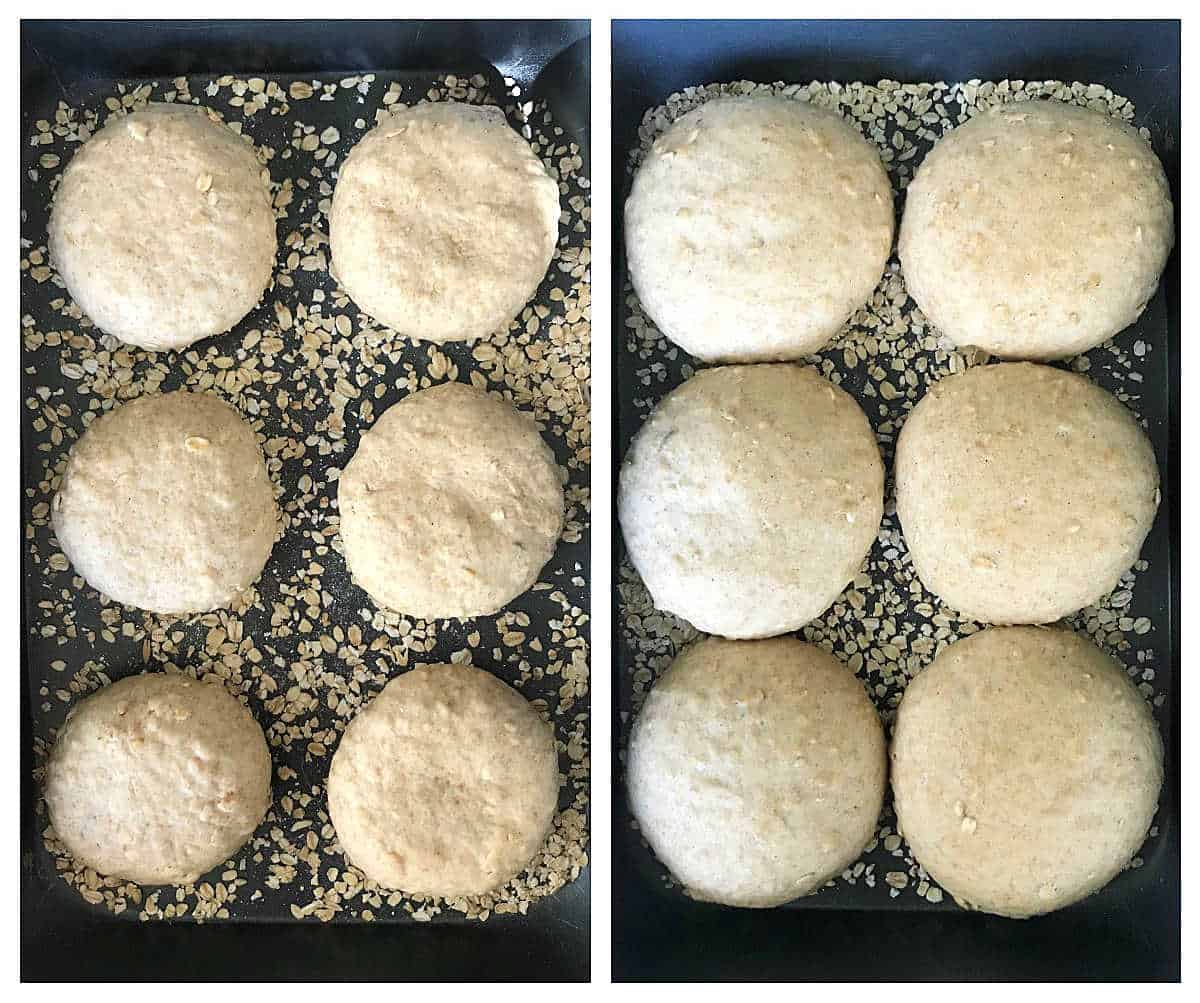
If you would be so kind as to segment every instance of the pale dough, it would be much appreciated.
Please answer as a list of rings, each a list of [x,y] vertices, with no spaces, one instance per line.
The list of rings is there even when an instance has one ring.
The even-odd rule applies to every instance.
[[[198,107],[154,104],[127,116],[115,116],[75,153],[56,191],[49,229],[49,259],[78,305],[101,330],[131,344],[151,350],[181,349],[196,341],[229,330],[258,303],[271,278],[276,252],[276,225],[266,173],[249,144]]]
[[[74,705],[52,748],[46,770],[45,799],[55,835],[79,861],[103,875],[149,884],[188,884],[233,856],[255,831],[271,804],[271,761],[263,731],[246,708],[223,689],[219,681],[199,682],[186,675],[150,673],[118,680]]]
[[[1152,444],[1130,412],[1109,393],[1079,375],[1045,365],[1006,363],[972,368],[936,383],[908,416],[898,440],[896,458],[897,513],[914,566],[923,584],[956,611],[983,622],[1009,624],[1053,622],[1103,598],[1132,566],[1153,523],[1159,499],[1159,480]]]
[[[789,637],[760,641],[703,640],[685,649],[653,688],[637,718],[630,738],[627,778],[631,807],[643,834],[663,862],[695,898],[739,906],[772,907],[815,891],[855,861],[876,831],[886,780],[886,752],[882,728],[874,707],[854,673],[825,651]]]
[[[409,395],[383,413],[363,437],[337,483],[341,540],[352,577],[380,606],[423,619],[462,618],[491,614],[531,587],[552,556],[564,522],[563,486],[554,456],[532,420],[501,399],[462,383],[448,383]]]
[[[496,107],[448,103],[418,105],[391,114],[355,146],[341,167],[329,215],[332,270],[360,311],[407,337],[440,343],[482,338],[505,328],[534,294],[546,273],[558,239],[559,189],[527,142],[509,127],[502,111]]]
[[[952,644],[909,684],[897,714],[892,751],[892,779],[900,828],[916,859],[934,879],[966,907],[1022,918],[1064,907],[1103,887],[1126,866],[1142,844],[1153,819],[1163,778],[1163,746],[1150,710],[1121,667],[1086,638],[1059,628],[1012,627],[988,629]]]
[[[378,884],[414,895],[452,898],[488,893],[521,871],[541,847],[551,829],[559,788],[556,747],[552,730],[524,697],[489,673],[469,666],[433,664],[418,666],[391,681],[351,722],[334,755],[328,782],[329,812],[341,844],[351,862]]]
[[[1174,241],[1173,204],[1163,168],[1148,143],[1130,126],[1107,115],[1053,101],[1032,101],[1012,104],[980,115],[945,135],[925,158],[908,188],[899,242],[902,272],[911,295],[932,323],[959,346],[976,346],[1003,358],[1050,360],[1084,352],[1132,325],[1153,295]]]
[[[883,511],[883,467],[872,428],[854,399],[812,370],[789,364],[704,369],[664,398],[633,440],[622,467],[618,492],[619,519],[628,553],[659,608],[685,618],[702,631],[737,638],[767,637],[797,629],[827,609],[859,570],[876,537]]]
[[[891,186],[876,148],[838,114],[800,101],[770,97],[722,97],[683,115],[660,136],[637,172],[624,214],[629,274],[643,306],[664,334],[700,360],[728,362],[792,360],[818,352],[870,297],[880,279],[892,247],[894,220]]]
[[[160,613],[181,614],[226,607],[258,579],[272,550],[278,527],[274,490],[254,432],[235,409],[211,394],[179,392],[140,398],[119,406],[93,421],[72,449],[52,506],[52,521],[58,542],[77,573],[96,589],[116,601]]]

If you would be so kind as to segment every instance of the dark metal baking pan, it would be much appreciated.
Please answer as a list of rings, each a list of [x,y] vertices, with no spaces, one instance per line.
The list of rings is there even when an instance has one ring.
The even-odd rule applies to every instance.
[[[22,977],[27,980],[375,979],[584,980],[590,971],[590,904],[588,870],[521,914],[491,916],[485,923],[448,913],[418,924],[399,912],[369,924],[338,916],[332,923],[294,920],[284,895],[224,921],[136,921],[137,907],[119,917],[87,904],[54,871],[35,810],[34,740],[61,709],[34,691],[50,658],[100,658],[114,677],[140,669],[139,644],[118,642],[97,654],[84,635],[100,626],[96,601],[76,603],[81,619],[78,639],[55,650],[30,630],[36,601],[46,595],[43,573],[31,564],[23,531],[22,664],[29,669],[22,681]],[[27,226],[44,226],[45,189],[29,186],[28,170],[38,165],[24,138],[38,118],[53,120],[57,102],[86,106],[121,81],[192,79],[192,94],[206,100],[194,82],[222,75],[330,81],[370,71],[399,85],[407,102],[421,98],[426,82],[439,77],[483,75],[492,98],[510,106],[510,119],[520,127],[511,106],[544,101],[565,139],[578,143],[587,173],[590,90],[587,22],[26,22],[22,25],[22,203]],[[329,124],[341,130],[338,156],[369,126],[371,105],[363,105],[364,125],[354,126],[329,103],[308,100],[303,118],[320,132]],[[74,392],[49,345],[26,360],[22,402],[35,384]],[[561,543],[542,580],[561,567],[564,580],[588,576],[586,515],[580,540]],[[60,293],[47,283],[23,289],[22,311],[53,325],[48,300]],[[42,463],[22,404],[24,486],[37,482]],[[438,646],[417,660],[444,660],[465,644],[463,628],[451,624],[439,632]],[[286,535],[276,546],[263,581],[269,593],[272,567],[293,568],[303,549]],[[288,125],[264,118],[246,130],[280,150],[288,143]],[[269,326],[272,294],[224,339],[236,346],[247,329]],[[559,606],[533,593],[513,604],[537,621],[557,615]],[[327,760],[311,762],[298,750],[283,761],[309,780],[327,769]],[[443,348],[464,379],[473,368],[471,345]],[[304,160],[273,160],[274,180],[301,176]],[[525,694],[551,702],[559,681],[527,682]],[[587,609],[587,584],[566,585],[572,603]],[[398,398],[392,378],[376,405],[376,415]],[[349,614],[362,605],[359,597],[333,603]],[[361,430],[347,419],[348,456]],[[570,483],[587,486],[587,470],[576,465]],[[475,661],[507,678],[507,664]],[[487,644],[493,617],[477,621]],[[512,89],[506,77],[520,88],[520,99],[502,100]],[[332,571],[338,596],[350,585]],[[402,362],[425,349],[407,345]],[[31,500],[22,492],[23,528]],[[565,463],[562,441],[549,440]],[[251,699],[264,727],[270,720]],[[282,476],[285,498],[293,486]],[[163,389],[179,382],[172,373]],[[543,292],[559,280],[551,274]],[[294,271],[297,289],[305,275]]]
[[[1179,761],[1179,253],[1175,250],[1158,294],[1136,326],[1117,338],[1130,347],[1138,338],[1154,346],[1137,407],[1147,422],[1163,477],[1163,505],[1142,553],[1151,566],[1138,580],[1133,607],[1155,621],[1157,690],[1167,697],[1157,717],[1167,746],[1167,775],[1154,836],[1142,851],[1142,867],[1125,872],[1100,894],[1061,912],[1020,923],[963,911],[946,898],[939,903],[842,882],[776,911],[739,910],[695,902],[664,881],[665,873],[631,826],[619,753],[633,702],[619,598],[614,595],[613,822],[613,973],[619,979],[1178,979],[1180,886]],[[630,177],[627,168],[644,114],[687,86],[716,82],[900,81],[1039,80],[1101,82],[1136,105],[1135,124],[1148,127],[1179,207],[1179,22],[887,22],[615,21],[613,25],[614,472],[642,418],[634,398],[659,397],[682,380],[681,360],[652,359],[665,365],[663,385],[647,391],[634,376],[635,362],[625,347],[626,298],[622,214]],[[863,858],[883,873],[890,858],[879,848]],[[614,578],[624,557],[614,514]],[[841,385],[855,395],[862,387],[851,379]]]

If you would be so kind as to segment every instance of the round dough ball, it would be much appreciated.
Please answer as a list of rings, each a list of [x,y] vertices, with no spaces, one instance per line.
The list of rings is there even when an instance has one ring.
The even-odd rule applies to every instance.
[[[408,396],[386,411],[365,434],[338,482],[341,539],[352,578],[381,606],[421,619],[466,618],[494,613],[531,587],[552,555],[563,526],[564,502],[561,478],[553,453],[530,418],[497,397],[463,384],[447,383]]]
[[[1131,127],[1107,115],[1049,100],[1009,105],[980,115],[944,136],[926,157],[908,188],[898,250],[907,288],[932,323],[957,344],[977,346],[1004,358],[1046,360],[1067,357],[1090,349],[1134,323],[1154,293],[1174,241],[1173,209],[1165,173],[1148,143]]]
[[[230,858],[249,839],[265,815],[271,803],[271,761],[263,732],[249,711],[216,681],[202,683],[186,675],[153,673],[128,677],[103,688],[74,705],[56,739],[46,769],[45,800],[55,834],[75,858],[103,875],[149,884],[189,884]]]
[[[838,114],[800,101],[773,97],[726,97],[713,100],[681,117],[662,134],[638,170],[624,212],[629,274],[644,307],[664,334],[700,360],[730,362],[793,360],[812,354],[824,346],[869,298],[880,280],[893,244],[894,214],[890,183],[875,147]]]
[[[897,512],[915,569],[923,584],[952,608],[975,620],[999,624],[1050,623],[1090,605],[1111,591],[1136,560],[1157,511],[1159,482],[1153,447],[1133,416],[1111,394],[1078,375],[1040,364],[1010,363],[972,368],[936,383],[911,412],[898,439],[895,464]]]
[[[228,606],[261,576],[278,531],[273,487],[253,430],[236,410],[213,395],[181,391],[136,399],[94,420],[73,448],[52,506],[52,521],[59,544],[78,574],[96,589],[117,602],[164,614],[187,614]]]
[[[351,721],[332,761],[328,783],[329,814],[348,859],[378,884],[414,895],[452,898],[487,893],[516,875],[529,863],[550,832],[557,803],[559,779],[553,731],[521,694],[485,671],[462,665],[433,664],[415,667],[392,681]]]
[[[659,608],[685,618],[701,631],[733,638],[767,637],[795,630],[825,611],[859,570],[876,537],[883,511],[883,468],[876,441],[865,415],[850,396],[810,369],[785,364],[704,369],[665,398],[636,435],[625,458],[618,491],[620,525],[630,557]]]
[[[1163,778],[1163,748],[1153,717],[1121,667],[1087,639],[1060,628],[1014,627],[988,629],[950,646],[908,685],[896,718],[892,751],[892,781],[900,828],[920,865],[964,906],[1019,919],[1064,907],[1103,887],[1128,863],[1147,837]]]
[[[418,105],[393,113],[355,146],[340,169],[329,215],[332,266],[341,285],[362,311],[406,337],[439,343],[478,339],[505,328],[534,294],[548,270],[557,242],[560,211],[558,185],[526,142],[509,127],[501,108],[446,103]]]
[[[879,718],[861,683],[849,669],[823,650],[788,637],[754,642],[705,639],[685,649],[653,688],[633,726],[628,753],[627,780],[632,812],[658,857],[697,899],[748,907],[772,907],[815,891],[857,859],[874,834],[882,806],[886,773],[885,741]]]
[[[111,116],[107,124],[74,155],[56,191],[49,227],[49,258],[78,305],[100,329],[132,345],[156,351],[179,349],[232,328],[258,303],[271,278],[276,252],[276,223],[265,172],[251,146],[199,107],[152,104],[128,116]]]

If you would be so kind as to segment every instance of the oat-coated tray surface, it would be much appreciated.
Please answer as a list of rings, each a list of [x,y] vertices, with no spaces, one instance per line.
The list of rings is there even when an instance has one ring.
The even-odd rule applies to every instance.
[[[37,768],[71,704],[111,679],[155,669],[219,676],[249,707],[268,735],[275,768],[272,810],[247,847],[192,886],[145,888],[77,867],[47,831],[34,865],[50,881],[81,896],[96,910],[145,919],[300,919],[314,921],[441,921],[525,912],[579,876],[587,863],[589,774],[588,527],[590,292],[589,187],[579,146],[553,121],[544,102],[530,100],[489,66],[445,72],[189,77],[112,84],[83,105],[48,107],[22,141],[23,200],[21,230],[23,511],[26,643]],[[90,326],[56,280],[45,247],[48,208],[57,179],[80,144],[111,116],[125,114],[150,100],[203,103],[250,139],[271,175],[280,242],[273,283],[258,306],[231,331],[177,354],[153,354],[121,344]],[[438,346],[406,342],[360,314],[328,273],[327,213],[338,166],[352,145],[393,108],[426,100],[499,104],[559,181],[562,214],[558,250],[534,298],[505,330],[473,344]],[[437,661],[469,662],[516,686],[553,722],[563,780],[553,832],[527,870],[491,895],[451,901],[416,900],[376,887],[346,863],[327,815],[323,781],[340,735],[357,710],[406,666]],[[534,588],[494,616],[427,623],[381,610],[349,579],[337,540],[337,474],[353,454],[360,436],[385,409],[408,393],[449,380],[499,393],[536,419],[564,474],[567,512],[563,536]],[[187,618],[163,617],[108,602],[76,576],[54,541],[48,507],[71,445],[95,416],[134,397],[181,388],[215,393],[238,408],[258,433],[282,512],[283,529],[263,576],[235,608]]]
[[[910,408],[943,376],[990,360],[977,350],[956,350],[931,327],[907,294],[894,252],[876,292],[836,338],[807,362],[854,396],[872,422],[887,468],[884,520],[863,568],[831,608],[796,634],[833,652],[859,674],[888,726],[907,682],[946,645],[981,628],[944,607],[915,577],[896,516],[892,467],[896,437]],[[625,190],[644,153],[669,123],[716,95],[763,93],[810,101],[840,111],[877,145],[897,194],[897,216],[903,211],[903,192],[922,158],[943,133],[984,109],[1005,102],[1057,98],[1140,124],[1134,105],[1102,84],[975,80],[965,83],[758,83],[743,80],[688,87],[645,113],[625,171]],[[1170,677],[1169,537],[1168,484],[1163,482],[1164,503],[1137,564],[1103,601],[1069,618],[1069,623],[1119,659],[1150,705],[1168,741]],[[1155,443],[1160,469],[1166,461],[1168,353],[1166,303],[1161,288],[1137,323],[1109,342],[1063,364],[1111,391],[1137,415]],[[630,724],[647,692],[682,647],[701,635],[687,622],[654,608],[647,591],[622,551],[617,584],[618,750],[622,761]],[[877,832],[861,859],[816,895],[793,902],[790,908],[957,908],[915,860],[898,832],[889,792]],[[659,400],[702,366],[666,339],[644,312],[624,273],[617,319],[618,451],[622,456],[637,429]],[[631,865],[650,882],[678,893],[674,882],[643,844]],[[1159,850],[1158,824],[1129,869],[1136,872]],[[1136,884],[1139,877],[1128,872],[1114,881]]]

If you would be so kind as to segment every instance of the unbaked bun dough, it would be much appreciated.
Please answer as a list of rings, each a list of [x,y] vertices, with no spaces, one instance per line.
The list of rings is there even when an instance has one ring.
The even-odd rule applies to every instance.
[[[545,275],[557,242],[560,210],[558,185],[526,142],[508,126],[501,108],[446,103],[418,105],[393,113],[355,146],[341,167],[329,214],[332,267],[339,282],[364,314],[408,337],[440,343],[481,338],[505,328],[534,294]]]
[[[199,682],[186,675],[153,673],[129,677],[102,688],[73,707],[52,748],[46,769],[45,799],[55,835],[78,861],[104,875],[149,884],[189,884],[228,859],[248,840],[266,814],[271,801],[271,761],[263,732],[248,710],[215,681]]]
[[[1163,776],[1163,748],[1153,717],[1121,667],[1087,639],[1060,628],[1013,627],[988,629],[951,645],[909,684],[897,714],[892,751],[892,780],[900,828],[920,865],[964,906],[1011,917],[1025,917],[1064,907],[1103,887],[1127,865],[1143,842],[1154,815]]]
[[[868,419],[850,396],[812,370],[788,364],[718,367],[700,372],[664,398],[633,440],[622,467],[618,495],[620,524],[629,555],[658,607],[687,619],[699,630],[735,638],[767,637],[797,629],[826,610],[860,568],[876,536],[883,512],[883,465]]]
[[[493,613],[530,588],[552,556],[564,522],[563,486],[553,453],[530,418],[497,397],[463,384],[447,383],[408,396],[386,411],[366,433],[339,479],[340,534],[352,578],[381,606],[422,619],[463,618]]]
[[[57,540],[74,568],[92,586],[118,602],[161,613],[184,614],[227,606],[261,576],[278,531],[273,487],[254,432],[237,411],[213,395],[181,391],[135,399],[94,420],[73,448],[52,506],[52,520]]]
[[[949,133],[934,146],[908,187],[898,250],[908,290],[932,323],[959,346],[978,346],[999,357],[1040,360],[1056,359],[1084,352],[1132,325],[1154,293],[1174,240],[1173,208],[1165,173],[1150,146],[1132,127],[1104,114],[1052,101],[1015,103],[980,115]]]
[[[855,674],[825,651],[789,637],[754,642],[705,639],[685,649],[653,688],[635,722],[630,738],[627,777],[631,808],[655,853],[695,898],[739,906],[772,907],[813,892],[856,860],[875,832],[882,805],[886,773],[885,741],[877,714]]]
[[[1043,365],[1008,363],[973,368],[936,383],[908,416],[898,441],[896,459],[897,512],[916,571],[924,585],[952,608],[978,621],[1003,624],[1050,623],[1093,603],[1111,591],[1136,560],[1157,510],[1159,481],[1152,444],[1134,418],[1111,394],[1078,375]]]
[[[415,667],[392,681],[351,721],[332,761],[328,784],[329,815],[349,860],[379,885],[415,895],[453,898],[486,893],[519,873],[530,861],[550,832],[558,795],[557,752],[552,730],[522,695],[487,672],[469,666],[436,664]]]
[[[638,170],[625,209],[626,249],[631,280],[645,309],[664,334],[694,356],[707,361],[746,362],[798,359],[822,348],[869,298],[881,278],[892,246],[894,219],[891,186],[876,149],[838,114],[800,101],[770,97],[721,97],[683,115],[662,134]]]
[[[74,155],[56,191],[49,227],[49,258],[78,305],[100,329],[128,343],[151,350],[181,349],[196,341],[229,330],[257,304],[271,278],[276,252],[276,226],[266,174],[250,145],[199,107],[152,104],[128,116],[115,116]]]

